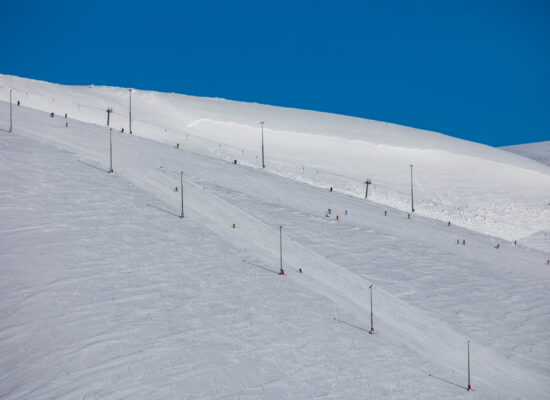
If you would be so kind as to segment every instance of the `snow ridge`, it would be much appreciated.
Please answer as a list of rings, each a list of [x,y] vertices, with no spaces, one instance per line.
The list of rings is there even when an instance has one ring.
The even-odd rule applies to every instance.
[[[325,113],[216,99],[132,89],[132,130],[135,135],[168,144],[184,143],[198,151],[228,160],[236,159],[250,166],[260,166],[260,120],[266,121],[264,128],[266,160],[268,171],[320,187],[334,187],[336,191],[359,197],[364,197],[364,179],[373,180],[369,200],[405,211],[410,209],[410,164],[414,164],[415,211],[420,215],[435,218],[509,240],[520,240],[536,233],[550,230],[550,168],[541,164],[502,150],[432,132],[382,122]],[[128,130],[128,89],[102,86],[67,86],[4,75],[0,75],[0,90],[6,96],[9,89],[14,90],[14,98],[25,106],[63,115],[67,112],[70,118],[101,125],[106,123],[106,109],[112,106],[111,127]]]

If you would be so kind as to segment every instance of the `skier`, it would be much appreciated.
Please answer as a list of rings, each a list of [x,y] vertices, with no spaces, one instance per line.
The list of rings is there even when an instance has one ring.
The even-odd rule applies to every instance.
[[[65,113],[65,120],[67,117],[67,113]]]
[[[68,128],[68,123],[67,121],[65,127]]]
[[[449,221],[448,223],[448,227],[450,227],[451,226],[451,222]]]
[[[17,104],[17,106],[20,106],[20,102],[18,99]]]
[[[237,164],[237,160],[235,159],[234,161],[234,165],[236,165]]]
[[[123,129],[122,127],[121,132],[124,133],[124,128]]]
[[[337,214],[336,219],[336,221],[339,221],[339,217]]]
[[[462,244],[465,245],[465,241],[464,239]]]
[[[299,269],[299,273],[302,273],[302,269],[300,267]]]
[[[459,239],[457,239],[457,246],[460,242]]]
[[[500,245],[498,242],[495,248],[498,249],[499,249]]]
[[[410,212],[408,215],[408,219],[410,219]]]
[[[53,119],[54,116],[54,114],[52,111],[50,115]]]
[[[330,190],[330,192],[333,192],[333,188],[331,185]]]
[[[387,216],[387,211],[384,211],[384,215]]]
[[[347,209],[346,211],[345,209],[344,215],[348,215]]]
[[[514,244],[515,245],[517,245],[517,241],[515,239]]]
[[[550,259],[547,259],[547,265],[550,265]]]
[[[179,142],[178,144],[177,142],[175,147],[178,149],[179,149]]]
[[[178,192],[178,188],[176,185],[173,190],[174,192]]]

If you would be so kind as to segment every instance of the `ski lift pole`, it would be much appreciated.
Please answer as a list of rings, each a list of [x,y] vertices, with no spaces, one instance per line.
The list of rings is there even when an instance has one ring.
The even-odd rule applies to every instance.
[[[370,315],[371,321],[371,328],[369,333],[372,334],[374,334],[373,321],[373,303],[372,290],[373,286],[371,283],[370,288],[370,297],[371,311]]]
[[[181,171],[180,177],[180,181],[181,205],[181,213],[180,218],[184,218],[183,198],[183,171]]]
[[[468,341],[468,386],[467,390],[469,391],[472,390],[470,382],[470,341]]]
[[[284,275],[284,272],[282,258],[282,226],[280,226],[280,273],[278,274],[283,275]]]
[[[368,197],[368,188],[371,183],[372,185],[372,181],[369,179],[368,179],[364,182],[366,185],[365,199],[369,198]]]
[[[112,160],[112,128],[110,128],[110,168],[109,172],[112,173],[113,173]]]
[[[262,161],[262,168],[265,168],[264,153],[264,135],[263,131],[264,121],[260,121],[259,123],[261,124],[261,143]]]
[[[107,114],[107,126],[111,125],[110,124],[110,113],[114,112],[113,111],[111,107],[110,107],[106,110]]]

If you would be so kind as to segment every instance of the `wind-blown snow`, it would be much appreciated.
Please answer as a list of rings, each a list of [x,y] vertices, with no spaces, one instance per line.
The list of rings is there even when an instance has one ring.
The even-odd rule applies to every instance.
[[[295,157],[321,162],[315,151],[331,151],[332,145],[351,151],[348,140],[365,151],[371,146],[385,148],[398,163],[399,146],[317,135],[318,141],[308,140],[308,132],[294,134],[281,124],[280,132],[311,151],[299,155],[272,138],[270,149],[290,152],[270,159],[268,171],[222,160],[231,154],[216,136],[202,137],[219,125],[219,119],[201,118],[186,122],[193,134],[178,133],[182,148],[126,134],[113,131],[114,175],[108,174],[109,129],[26,108],[14,106],[14,133],[0,132],[0,396],[7,398],[144,398],[236,398],[501,399],[545,399],[550,388],[550,296],[550,267],[545,263],[550,254],[473,231],[403,211],[287,178],[292,173],[317,185],[330,178],[343,185],[352,178],[338,175],[338,163],[331,159],[330,170],[316,170],[309,163],[301,176]],[[487,150],[496,159],[458,153],[455,157],[490,168],[494,164],[537,185],[546,178],[545,168],[510,154],[510,164],[497,159],[502,152]],[[179,184],[180,171],[184,171],[185,219],[177,219],[180,196],[172,189]],[[466,392],[466,342],[472,340],[472,392]],[[375,335],[369,335],[369,285],[374,283]],[[430,166],[439,164],[433,157],[444,150],[414,149]],[[276,274],[279,267],[279,225],[283,225],[284,277]],[[483,193],[470,181],[462,182],[467,195]],[[0,121],[8,120],[8,104],[0,102]],[[197,99],[201,106],[225,101]],[[324,215],[328,207],[334,211],[329,219]],[[223,121],[245,127],[241,121]],[[429,187],[445,184],[424,182]]]
[[[405,211],[410,209],[410,164],[414,165],[414,192],[415,210],[420,215],[438,219],[510,240],[519,239],[550,230],[550,168],[502,150],[436,133],[380,122],[331,114],[224,100],[138,90],[132,90],[132,130],[135,135],[165,143],[193,146],[194,150],[229,160],[236,159],[249,166],[260,166],[260,120],[265,121],[265,147],[267,170],[273,173],[324,188],[332,186],[339,192],[364,197],[364,179],[371,178],[373,183],[369,191],[369,200]],[[24,106],[59,114],[68,113],[70,118],[105,126],[108,107],[112,107],[111,126],[128,131],[128,89],[96,86],[65,86],[4,75],[0,75],[1,92],[6,99],[9,88],[14,90],[14,101],[20,100]]]

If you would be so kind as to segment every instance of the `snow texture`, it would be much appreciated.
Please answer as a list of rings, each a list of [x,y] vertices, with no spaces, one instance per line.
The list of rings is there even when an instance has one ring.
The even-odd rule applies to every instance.
[[[3,76],[21,93],[30,92],[14,110],[14,133],[0,132],[0,398],[103,399],[312,399],[545,399],[550,389],[550,296],[549,238],[538,235],[536,249],[435,219],[381,204],[399,202],[398,170],[405,169],[403,184],[408,180],[408,165],[390,167],[414,154],[419,177],[419,208],[430,204],[423,195],[438,187],[448,189],[447,197],[470,205],[483,203],[501,237],[515,223],[519,232],[531,232],[529,218],[508,221],[500,215],[535,212],[539,225],[546,226],[543,189],[548,185],[548,168],[519,156],[435,134],[353,118],[210,99],[135,91],[132,98],[147,120],[170,123],[188,119],[181,131],[153,135],[144,125],[133,124],[134,135],[113,130],[113,174],[109,174],[109,131],[99,119],[96,124],[65,117],[61,98],[100,103],[119,98],[121,107],[128,90],[113,88],[72,88]],[[370,155],[382,164],[375,168],[389,181],[375,184],[372,201],[360,198],[361,182],[353,183],[352,166],[371,146]],[[267,170],[258,167],[256,150],[258,127],[253,124],[262,112],[272,116],[276,127],[266,130]],[[463,181],[460,193],[445,182],[447,178],[459,179],[448,164],[460,161],[463,168],[479,168],[478,173]],[[507,171],[524,192],[516,192],[508,185],[499,187],[498,171]],[[466,347],[471,340],[473,392],[467,392]],[[370,285],[374,284],[374,335],[370,335]],[[283,277],[279,272],[279,226],[283,226]],[[184,219],[180,215],[179,171],[183,171]],[[8,121],[8,104],[0,102],[0,121]],[[490,202],[499,199],[515,200],[500,208]],[[94,119],[96,114],[82,112],[78,119]],[[349,152],[348,157],[338,157],[336,149]],[[359,134],[360,126],[374,129],[363,134]],[[453,152],[442,150],[452,142]],[[294,131],[291,123],[302,121]]]

